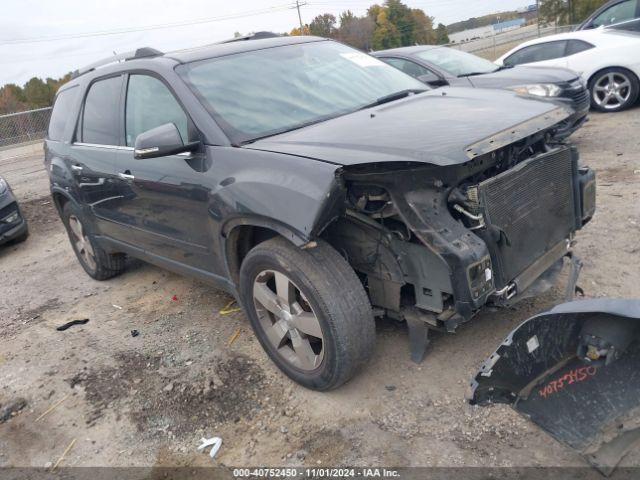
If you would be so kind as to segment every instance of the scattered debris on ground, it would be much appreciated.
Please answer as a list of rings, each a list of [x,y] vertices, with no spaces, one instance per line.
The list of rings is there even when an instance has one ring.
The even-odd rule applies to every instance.
[[[3,423],[9,420],[15,416],[27,406],[27,402],[25,398],[20,397],[11,401],[0,409],[0,423]]]
[[[73,326],[78,325],[84,325],[88,323],[90,319],[87,318],[79,320],[74,320],[64,323],[66,324],[61,325],[56,328],[57,331],[64,331]]]
[[[207,447],[211,447],[209,455],[213,460],[220,449],[222,443],[222,439],[218,437],[206,438],[202,437],[201,440],[201,445],[197,446],[197,450],[201,451],[205,451]]]

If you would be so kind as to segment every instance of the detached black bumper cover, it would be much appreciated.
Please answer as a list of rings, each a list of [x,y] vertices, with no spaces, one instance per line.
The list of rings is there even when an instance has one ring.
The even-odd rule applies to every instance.
[[[528,320],[514,330],[498,349],[483,365],[472,383],[472,404],[506,403],[538,425],[559,441],[576,450],[595,467],[605,474],[610,474],[632,447],[640,442],[640,300],[616,300],[596,299],[566,303]]]

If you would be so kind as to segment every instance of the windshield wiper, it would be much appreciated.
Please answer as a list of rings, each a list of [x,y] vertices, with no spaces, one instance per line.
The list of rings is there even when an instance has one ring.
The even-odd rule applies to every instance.
[[[513,68],[513,65],[504,65],[502,66],[497,66],[495,70],[489,71],[483,71],[467,73],[458,75],[459,78],[463,77],[476,76],[486,74],[493,73],[507,69]]]
[[[499,68],[496,68],[498,69],[489,72],[485,71],[475,72],[467,73],[459,75],[458,76],[459,78],[463,77],[467,77],[474,76],[483,75],[488,73],[492,73],[499,70]]]
[[[404,98],[410,95],[415,94],[422,93],[428,91],[428,89],[408,89],[400,91],[380,97],[373,102],[364,106],[359,109],[362,110],[387,103]]]

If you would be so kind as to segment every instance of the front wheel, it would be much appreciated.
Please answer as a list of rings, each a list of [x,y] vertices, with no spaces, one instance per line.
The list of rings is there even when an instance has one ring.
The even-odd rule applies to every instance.
[[[594,75],[589,83],[589,88],[591,96],[591,102],[593,107],[602,112],[615,112],[623,110],[631,106],[637,101],[639,93],[640,87],[638,79],[633,73],[625,69],[619,68],[609,68],[601,71]]]
[[[368,298],[360,281],[348,263],[327,243],[319,241],[317,247],[307,250],[298,249],[283,238],[276,238],[260,244],[250,251],[242,263],[240,275],[240,296],[255,333],[264,349],[277,366],[293,380],[308,388],[316,390],[328,390],[336,388],[349,380],[368,359],[373,350],[375,342],[375,323]]]

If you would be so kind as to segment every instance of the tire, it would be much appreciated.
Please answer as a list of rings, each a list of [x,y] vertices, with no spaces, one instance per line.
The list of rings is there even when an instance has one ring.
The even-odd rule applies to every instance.
[[[71,245],[78,260],[85,271],[91,278],[101,281],[114,277],[124,271],[125,267],[126,256],[120,253],[114,254],[110,254],[98,245],[93,235],[89,233],[86,227],[86,222],[83,215],[73,203],[69,201],[64,206],[62,210],[62,220],[68,234]],[[78,234],[82,234],[83,239],[79,241]],[[78,222],[80,226],[80,230],[78,230]]]
[[[240,299],[257,337],[273,362],[291,379],[307,388],[322,391],[334,389],[348,381],[369,358],[375,346],[375,324],[369,300],[359,279],[345,259],[327,243],[319,240],[317,247],[306,250],[298,249],[283,238],[279,237],[264,242],[253,248],[242,262],[240,273]],[[280,310],[281,318],[270,312],[262,304],[269,304],[271,299],[288,306],[289,318]],[[284,277],[288,282],[286,289],[275,288],[275,283]],[[285,296],[277,295],[281,290],[286,291],[287,303],[281,300]],[[281,346],[275,345],[282,334]]]
[[[628,108],[635,104],[638,98],[640,90],[640,83],[636,75],[632,72],[623,68],[614,67],[605,69],[598,72],[589,80],[589,90],[591,98],[591,104],[593,108],[601,112],[617,112]]]

